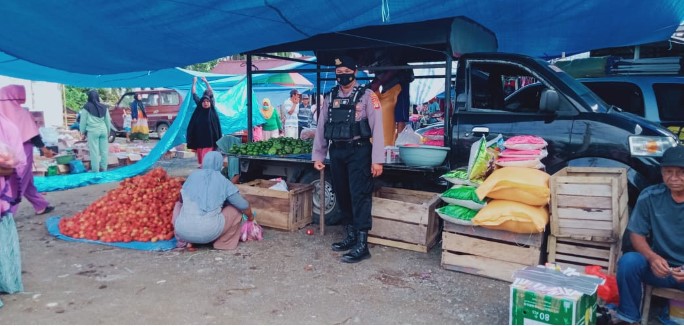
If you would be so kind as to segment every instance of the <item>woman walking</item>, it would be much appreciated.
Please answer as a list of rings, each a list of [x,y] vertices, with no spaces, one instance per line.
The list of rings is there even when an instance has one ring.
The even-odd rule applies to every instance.
[[[208,81],[203,76],[202,79],[207,87],[201,98],[196,93],[196,87],[197,77],[193,77],[192,92],[193,99],[196,103],[196,107],[189,121],[187,131],[187,147],[191,149],[195,150],[200,168],[202,165],[204,156],[209,152],[215,150],[217,147],[216,143],[222,136],[221,128],[217,112],[216,111],[214,102],[213,91]]]
[[[23,291],[23,286],[21,272],[21,261],[20,248],[16,226],[11,209],[20,199],[20,194],[12,194],[9,185],[10,177],[15,176],[18,171],[26,168],[24,146],[19,128],[10,121],[11,115],[4,115],[4,110],[0,110],[0,292],[13,293]],[[4,98],[0,105],[5,105]],[[4,306],[0,300],[0,307]]]
[[[131,140],[138,139],[145,141],[145,142],[149,140],[149,134],[148,117],[146,112],[144,103],[143,103],[141,98],[141,94],[135,93],[134,101],[130,103],[131,113]]]
[[[100,102],[99,96],[96,90],[90,90],[88,93],[88,100],[81,112],[80,132],[87,138],[87,140],[91,162],[91,169],[93,172],[106,171],[108,163],[108,135],[111,128],[111,118],[109,112],[108,107]]]
[[[9,180],[9,184],[13,194],[20,194],[28,200],[32,205],[36,214],[45,214],[54,210],[54,207],[49,205],[48,201],[38,192],[34,184],[34,179],[32,171],[33,161],[33,147],[35,146],[40,149],[45,156],[49,158],[55,154],[46,147],[41,138],[40,134],[31,114],[25,109],[20,106],[25,103],[26,95],[24,86],[18,85],[10,85],[0,89],[0,111],[2,111],[3,119],[6,119],[17,128],[19,137],[22,142],[22,150],[26,164],[16,168],[16,172]],[[12,205],[11,212],[14,216],[18,209],[18,205]]]

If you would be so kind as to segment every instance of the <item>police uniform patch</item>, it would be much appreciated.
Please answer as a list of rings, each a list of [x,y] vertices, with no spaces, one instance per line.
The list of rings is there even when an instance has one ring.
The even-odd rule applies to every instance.
[[[340,99],[334,99],[333,102],[333,108],[340,108]]]
[[[371,98],[371,102],[373,106],[374,109],[377,110],[381,108],[380,101],[378,97],[375,93],[371,93],[370,98]]]

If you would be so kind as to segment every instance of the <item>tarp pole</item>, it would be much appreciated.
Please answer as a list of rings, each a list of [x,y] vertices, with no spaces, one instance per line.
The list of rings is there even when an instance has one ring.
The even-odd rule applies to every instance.
[[[253,102],[252,93],[253,95],[252,74],[252,58],[251,54],[246,54],[246,64],[247,68],[246,72],[247,84],[247,119],[248,117],[247,128],[248,142],[253,142],[253,131],[252,122],[253,116],[252,112]]]
[[[451,131],[451,119],[454,112],[452,112],[451,99],[451,89],[452,69],[453,59],[450,51],[447,51],[445,66],[445,105],[444,124],[445,130],[444,137],[445,145],[450,147],[452,134]],[[447,160],[447,165],[450,170],[452,166],[449,166],[449,160]]]

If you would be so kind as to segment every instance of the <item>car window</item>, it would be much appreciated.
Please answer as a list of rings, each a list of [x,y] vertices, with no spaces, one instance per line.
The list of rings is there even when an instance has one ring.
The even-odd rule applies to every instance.
[[[654,83],[653,87],[657,102],[660,120],[664,122],[671,121],[684,121],[684,84],[664,83]]]
[[[600,82],[582,81],[585,85],[600,97],[608,104],[618,107],[624,111],[632,113],[643,117],[645,114],[643,94],[639,86],[629,82]]]
[[[130,104],[133,102],[134,98],[134,94],[132,93],[128,93],[130,94],[125,94],[121,99],[118,105],[120,107],[130,107]]]
[[[147,106],[158,106],[159,104],[159,94],[157,93],[150,93],[146,94],[143,94],[143,103]]]
[[[162,94],[161,101],[161,105],[178,105],[179,103],[179,97],[177,93],[173,92],[165,92],[163,93]]]
[[[548,87],[529,71],[519,65],[499,62],[471,62],[469,72],[469,82],[471,93],[471,103],[470,110],[485,112],[520,113],[539,113],[541,94]],[[572,105],[561,95],[558,111],[572,111]]]

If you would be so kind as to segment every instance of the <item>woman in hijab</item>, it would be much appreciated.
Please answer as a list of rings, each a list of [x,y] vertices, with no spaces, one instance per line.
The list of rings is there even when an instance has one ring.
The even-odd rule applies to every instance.
[[[192,94],[196,107],[189,122],[187,130],[187,147],[196,151],[196,153],[199,165],[202,166],[204,157],[207,153],[216,149],[217,147],[216,143],[222,136],[221,128],[217,112],[216,111],[214,102],[213,91],[208,81],[203,76],[202,79],[207,87],[201,98],[196,93],[196,87],[197,77],[194,77],[192,87]]]
[[[39,147],[46,157],[51,157],[55,154],[49,149],[45,145],[42,141],[38,128],[30,112],[20,106],[25,103],[26,95],[24,86],[18,85],[10,85],[0,89],[0,110],[5,118],[17,127],[19,137],[22,142],[22,151],[26,164],[16,169],[16,174],[11,177],[9,183],[13,194],[20,194],[28,199],[35,211],[37,215],[49,213],[55,209],[50,204],[37,190],[34,184],[34,180],[32,171],[33,161],[33,146]],[[13,205],[11,209],[12,214],[16,214],[19,205]]]
[[[4,114],[4,110],[0,110],[0,292],[12,293],[24,291],[21,274],[21,256],[17,230],[11,209],[20,199],[20,195],[14,196],[9,188],[9,180],[11,176],[16,176],[16,172],[26,168],[24,148],[20,130],[11,120],[11,116]],[[0,106],[6,105],[4,98]],[[0,300],[0,308],[4,304]]]
[[[185,182],[181,190],[181,201],[177,203],[174,209],[173,221],[176,237],[183,242],[198,244],[213,243],[213,248],[221,250],[229,250],[237,248],[240,235],[240,225],[242,214],[247,215],[249,221],[253,221],[254,215],[250,205],[240,194],[238,188],[220,173],[223,163],[223,158],[221,154],[215,151],[210,151],[205,156],[202,168],[191,173]]]
[[[262,126],[263,130],[263,140],[268,140],[271,138],[278,138],[283,129],[282,123],[277,110],[275,110],[271,104],[270,99],[264,97],[260,112],[266,121]]]
[[[149,129],[147,116],[144,104],[142,101],[142,95],[139,93],[135,93],[134,101],[130,103],[131,112],[131,116],[132,128],[130,138],[131,140],[138,139],[145,141],[149,141]]]
[[[108,136],[112,123],[108,108],[106,105],[100,102],[99,96],[96,90],[89,90],[87,102],[81,111],[80,130],[81,134],[87,136],[87,140],[91,162],[91,168],[93,172],[106,171],[108,163]]]

